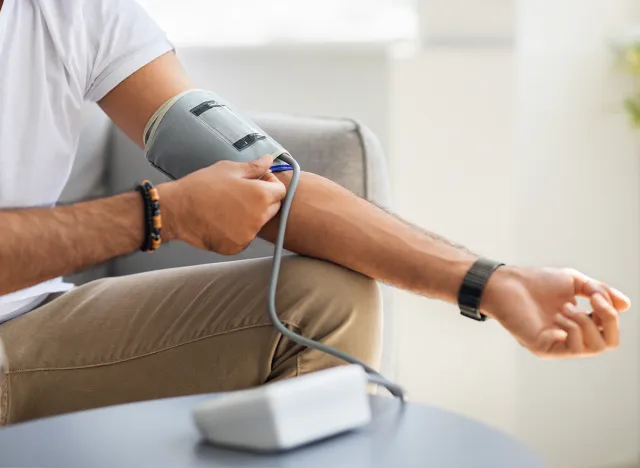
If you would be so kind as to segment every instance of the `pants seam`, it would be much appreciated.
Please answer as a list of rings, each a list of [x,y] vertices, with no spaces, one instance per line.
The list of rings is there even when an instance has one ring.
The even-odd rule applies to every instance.
[[[8,378],[10,375],[30,373],[54,371],[62,371],[86,369],[102,367],[118,364],[150,356],[186,345],[210,338],[214,337],[251,329],[256,328],[272,326],[272,323],[264,324],[250,325],[220,332],[211,333],[173,345],[145,353],[107,362],[77,366],[24,369],[11,369],[4,374],[7,379],[7,396],[8,394]],[[283,323],[299,329],[299,326],[282,319]]]

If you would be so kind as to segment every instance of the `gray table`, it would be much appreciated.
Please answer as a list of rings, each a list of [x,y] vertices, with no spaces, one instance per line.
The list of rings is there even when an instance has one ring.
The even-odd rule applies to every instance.
[[[261,455],[217,448],[202,442],[191,420],[191,408],[197,403],[212,396],[192,396],[111,407],[21,424],[0,430],[0,467],[55,467],[74,468],[107,467],[111,468],[182,467],[339,467],[360,468],[379,467],[538,468],[544,465],[531,451],[499,432],[467,419],[430,407],[409,403],[403,407],[395,400],[385,397],[372,397],[374,420],[371,425],[361,430],[282,454]]]

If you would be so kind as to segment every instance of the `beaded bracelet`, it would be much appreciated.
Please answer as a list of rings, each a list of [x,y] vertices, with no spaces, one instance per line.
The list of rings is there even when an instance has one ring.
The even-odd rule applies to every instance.
[[[149,180],[144,180],[136,189],[142,196],[144,204],[145,237],[140,250],[144,252],[153,252],[159,248],[162,242],[161,234],[162,228],[162,220],[160,206],[160,199],[158,191],[154,185]]]

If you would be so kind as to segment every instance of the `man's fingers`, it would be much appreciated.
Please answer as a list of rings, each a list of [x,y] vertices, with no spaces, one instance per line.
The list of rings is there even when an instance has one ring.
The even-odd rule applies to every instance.
[[[266,213],[268,220],[270,220],[274,217],[276,216],[280,209],[281,205],[280,203],[276,203],[269,205],[269,206],[266,211]]]
[[[606,299],[612,302],[614,298],[611,298],[607,289],[603,284],[594,280],[580,271],[574,270],[570,270],[571,273],[574,279],[574,287],[576,295],[587,297],[591,297],[593,294],[598,293],[602,294]]]
[[[279,180],[273,176],[273,180],[269,179],[268,181],[258,181],[263,189],[268,193],[270,203],[278,203],[282,201],[286,195],[287,190],[283,183]]]
[[[595,293],[589,298],[594,311],[591,315],[577,311],[573,304],[568,303],[563,307],[562,314],[556,317],[555,323],[561,328],[567,332],[566,348],[570,350],[572,354],[598,354],[608,349],[615,349],[619,344],[619,315],[611,303],[599,293]],[[577,341],[581,340],[581,346]]]
[[[273,161],[273,157],[268,155],[247,164],[253,165],[253,174],[261,173],[256,178],[263,184],[263,188],[270,194],[270,202],[278,203],[278,207],[275,211],[279,210],[279,203],[285,198],[287,189],[284,184],[271,172],[270,168]]]
[[[249,179],[258,179],[264,176],[269,170],[273,162],[274,157],[270,155],[266,155],[260,158],[260,159],[243,163],[243,168],[245,177]]]
[[[617,289],[610,287],[605,285],[606,289],[607,289],[609,294],[613,300],[613,305],[618,312],[623,312],[628,310],[631,306],[631,302],[629,298]]]
[[[618,348],[620,339],[619,334],[619,317],[618,313],[614,308],[604,297],[599,294],[594,294],[591,298],[591,304],[593,308],[593,316],[598,318],[598,320],[602,329],[602,336],[607,348],[611,349]]]
[[[565,342],[565,345],[570,352],[575,355],[584,353],[584,344],[582,331],[579,325],[562,314],[557,313],[554,321],[556,325],[567,333],[567,338]]]
[[[535,351],[542,357],[560,357],[570,354],[566,346],[566,341],[568,337],[567,332],[559,328],[554,327],[552,328],[548,328],[542,331],[538,337]]]
[[[575,293],[580,296],[586,297],[590,297],[597,293],[600,294],[613,305],[616,310],[621,312],[628,310],[631,304],[630,299],[620,291],[601,282],[597,281],[578,271],[577,270],[569,269],[569,273],[573,276]]]
[[[585,351],[595,354],[601,353],[606,350],[607,346],[603,337],[599,329],[587,313],[577,311],[574,306],[570,304],[566,304],[563,309],[563,314],[570,320],[571,320],[580,326],[584,342]]]
[[[278,180],[270,169],[267,172],[260,177],[260,180],[267,182],[273,182],[280,183],[279,178]]]
[[[595,315],[592,313],[590,313],[589,316],[592,320],[598,329],[602,332],[602,322],[599,315]]]

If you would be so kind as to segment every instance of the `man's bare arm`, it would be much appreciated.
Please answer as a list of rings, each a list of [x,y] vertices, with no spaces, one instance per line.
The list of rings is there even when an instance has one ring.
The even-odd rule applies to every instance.
[[[292,206],[285,239],[287,249],[305,255],[330,261],[342,265],[376,279],[403,289],[450,302],[454,301],[464,276],[476,257],[464,248],[456,246],[437,236],[410,225],[334,183],[320,176],[303,172]],[[277,234],[277,218],[267,224],[260,236],[273,242]],[[278,177],[287,185],[292,173],[278,173]]]
[[[463,277],[476,257],[427,232],[409,225],[319,176],[303,174],[289,220],[287,246],[291,251],[328,260],[405,289],[453,302]],[[629,301],[622,293],[573,270],[510,268],[500,268],[490,279],[482,299],[482,310],[496,319],[531,351],[542,356],[582,356],[596,354],[618,345],[618,312],[629,308]],[[95,263],[135,249],[142,241],[141,204],[134,194],[52,210],[26,210],[0,213],[0,230],[0,277],[1,291],[6,292]],[[271,163],[264,158],[260,162],[245,164],[223,162],[194,173],[179,181],[162,184],[160,188],[167,238],[175,236],[196,246],[226,253],[237,252],[262,229],[259,235],[272,241],[278,227],[272,218],[284,193],[278,179],[255,181]],[[101,102],[103,109],[140,146],[144,126],[154,112],[165,100],[193,86],[173,54],[166,54],[124,81]],[[594,321],[572,309],[576,295],[588,295],[594,308]],[[104,235],[113,237],[98,253],[91,250]],[[290,174],[279,174],[286,184]],[[39,266],[48,261],[51,266]]]
[[[143,210],[141,197],[134,191],[114,197],[55,208],[0,210],[0,296],[58,276],[64,275],[133,251],[141,246],[143,238]],[[178,182],[162,184],[160,189],[163,220],[163,241],[172,240],[178,231],[181,239],[200,248],[207,248],[222,253],[236,253],[255,237],[258,231],[277,211],[286,191],[284,185],[274,177],[258,180],[269,168],[273,158],[267,157],[251,163],[222,163],[203,170]],[[172,52],[168,53],[146,65],[107,94],[99,104],[118,126],[141,147],[144,125],[164,101],[193,86]]]
[[[0,210],[0,295],[7,294],[52,278],[72,273],[88,267],[131,252],[140,247],[143,237],[141,196],[134,192],[114,197],[54,208]],[[162,103],[188,86],[188,79],[181,69],[173,54],[166,54],[148,65],[118,86],[101,101],[101,106],[124,131],[140,145],[142,132],[147,120]],[[166,78],[156,81],[158,74]],[[168,229],[165,237],[171,236]]]
[[[100,102],[100,106],[115,124],[134,142],[139,146],[143,148],[143,134],[145,126],[156,110],[160,108],[163,103],[182,92],[194,87],[193,83],[184,70],[181,64],[173,52],[169,52],[156,59],[126,79],[103,98]]]
[[[410,225],[321,177],[303,173],[290,216],[286,239],[286,246],[294,252],[331,261],[387,283],[425,295],[454,302],[464,276],[476,256],[426,231]],[[495,318],[532,352],[544,356],[581,356],[595,354],[618,345],[618,312],[629,308],[629,300],[620,292],[573,270],[503,267],[491,276],[483,295],[481,307],[486,314]],[[173,55],[169,55],[160,61],[164,66],[146,82],[138,73],[126,81],[146,86],[146,92],[138,93],[135,86],[121,86],[103,106],[116,122],[139,144],[149,114],[157,108],[156,95],[176,94],[191,87],[190,81]],[[163,184],[161,192],[165,194],[165,206],[172,206],[170,211],[181,214],[175,230],[179,239],[191,241],[180,232],[205,210],[214,209],[217,205],[205,206],[207,199],[194,191],[186,197],[183,189],[196,182],[208,181],[208,175],[198,171],[186,177],[190,181]],[[217,222],[209,225],[209,229],[216,230],[235,225],[259,209],[254,203],[240,202],[245,195],[232,188],[224,193],[225,204],[236,201],[236,207],[251,206],[242,216],[237,210],[227,211],[228,218],[215,218]],[[591,297],[595,320],[584,320],[584,316],[571,311],[577,294]],[[265,224],[259,235],[273,242],[277,231],[276,219]],[[227,253],[238,251],[248,241],[246,236],[226,248]],[[277,177],[286,184],[291,174],[281,173]],[[228,242],[238,237],[228,231],[223,237]],[[186,231],[199,232],[192,227]],[[246,235],[252,229],[243,229]]]
[[[16,291],[55,277],[69,274],[87,267],[133,251],[143,243],[142,198],[135,192],[114,197],[50,209],[44,208],[9,210],[0,211],[0,295]]]
[[[335,262],[382,281],[429,296],[453,301],[463,277],[475,257],[463,249],[452,245],[439,237],[412,227],[320,176],[304,173],[295,198],[287,232],[287,248],[298,253]],[[140,146],[144,128],[148,120],[162,102],[194,86],[173,54],[167,54],[129,78],[105,98],[101,105],[114,122],[134,141]],[[273,242],[277,231],[276,221],[271,221],[260,235]],[[278,177],[287,184],[290,173],[281,173]]]

